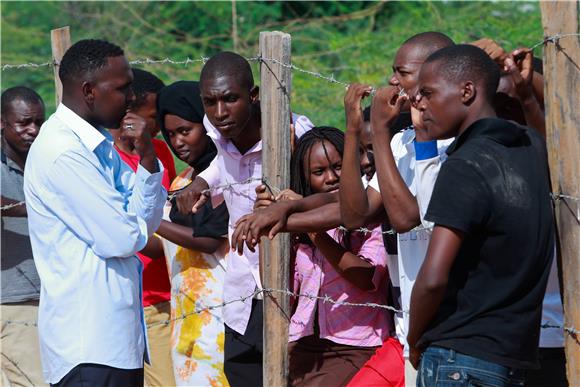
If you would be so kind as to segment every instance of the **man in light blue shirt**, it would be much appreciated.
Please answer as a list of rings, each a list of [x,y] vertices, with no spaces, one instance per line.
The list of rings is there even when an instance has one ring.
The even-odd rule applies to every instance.
[[[162,168],[155,155],[149,132],[145,128],[145,120],[126,110],[134,96],[131,87],[133,75],[121,48],[100,40],[84,40],[76,43],[65,53],[58,72],[63,85],[63,98],[55,113],[47,120],[29,152],[25,170],[24,185],[33,255],[41,281],[39,320],[40,351],[45,381],[58,386],[143,386],[143,361],[147,356],[141,292],[141,262],[134,254],[144,248],[148,239],[159,226],[166,194],[161,184]],[[141,157],[140,165],[136,174],[122,161],[105,136],[103,127],[121,127],[124,136],[132,140]]]

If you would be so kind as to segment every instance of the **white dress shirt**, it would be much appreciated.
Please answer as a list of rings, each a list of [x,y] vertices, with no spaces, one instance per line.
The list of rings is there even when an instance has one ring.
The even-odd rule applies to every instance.
[[[198,175],[208,183],[209,188],[234,183],[231,187],[220,190],[211,191],[213,196],[223,194],[230,216],[228,230],[230,239],[235,229],[234,225],[242,216],[253,212],[253,208],[256,197],[255,188],[261,184],[262,174],[262,140],[258,141],[254,146],[242,155],[234,144],[229,140],[222,137],[217,129],[210,122],[206,115],[203,122],[209,136],[216,145],[218,153],[208,168]],[[255,290],[262,288],[259,271],[259,248],[253,253],[244,246],[243,256],[239,256],[237,252],[230,251],[226,257],[226,271],[224,287],[224,301],[227,302],[251,295]],[[225,323],[231,328],[239,333],[244,334],[248,323],[251,311],[252,299],[248,299],[242,302],[234,302],[225,306],[223,313]],[[297,138],[314,126],[307,117],[292,114]],[[253,179],[246,184],[235,184],[247,181]]]
[[[142,306],[141,277],[142,264],[134,254],[145,246],[148,238],[159,226],[167,194],[161,183],[164,167],[159,163],[159,172],[151,174],[140,165],[136,174],[121,159],[104,135],[104,130],[95,128],[61,103],[55,112],[42,127],[28,154],[24,177],[24,186],[34,259],[41,281],[41,291],[38,325],[44,377],[48,383],[57,383],[75,366],[84,363],[95,363],[123,369],[142,369],[146,350],[146,337]]]
[[[425,258],[430,239],[430,230],[420,230],[397,234],[398,240],[398,254],[396,268],[392,267],[395,262],[389,261],[389,270],[398,274],[398,281],[401,293],[401,306],[404,311],[410,310],[410,300],[412,289],[420,268]],[[418,163],[414,146],[415,134],[414,128],[410,127],[394,135],[391,141],[391,148],[399,173],[412,194],[418,198],[420,211],[423,207],[419,198],[430,198],[433,187],[426,184],[419,184],[418,177]],[[439,171],[440,165],[446,158],[446,149],[454,140],[449,139],[437,142],[437,154],[433,162],[436,166],[423,172],[422,176],[425,181],[435,181]],[[404,354],[407,359],[409,354],[406,338],[408,332],[409,314],[405,312],[402,316],[398,315],[396,323],[398,340],[404,345]],[[380,193],[377,174],[375,173],[368,186]]]

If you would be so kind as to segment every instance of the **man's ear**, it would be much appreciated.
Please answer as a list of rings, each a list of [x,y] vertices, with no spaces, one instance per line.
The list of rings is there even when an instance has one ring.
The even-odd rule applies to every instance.
[[[88,104],[92,106],[94,102],[95,97],[94,92],[95,92],[93,84],[90,82],[84,81],[86,82],[83,82],[81,87],[82,89],[83,96],[85,100]]]
[[[255,85],[252,88],[250,91],[250,100],[253,105],[259,101],[259,87]]]
[[[463,104],[468,105],[470,105],[474,101],[476,97],[477,91],[476,87],[474,83],[470,81],[466,81],[468,82],[465,82],[462,88],[462,100]]]

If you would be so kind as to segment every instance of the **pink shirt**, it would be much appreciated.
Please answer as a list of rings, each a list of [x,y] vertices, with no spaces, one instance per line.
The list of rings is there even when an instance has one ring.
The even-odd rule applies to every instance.
[[[230,218],[229,223],[229,238],[233,233],[235,224],[242,216],[253,212],[254,202],[256,198],[255,189],[261,183],[262,173],[262,144],[261,139],[249,150],[245,154],[241,154],[234,144],[229,140],[223,138],[218,131],[205,116],[203,122],[209,136],[216,145],[218,153],[208,168],[198,175],[208,183],[210,188],[220,185],[234,184],[230,187],[219,191],[212,191],[212,196],[223,194],[223,198],[227,206]],[[253,253],[244,246],[244,251],[242,256],[230,251],[226,256],[226,270],[224,286],[224,302],[235,300],[251,295],[255,290],[262,288],[259,273],[259,248]],[[226,324],[231,328],[241,334],[245,332],[251,311],[252,299],[248,299],[243,302],[234,302],[225,306],[223,310],[223,317]],[[303,116],[292,115],[297,137],[313,127],[309,119]],[[253,179],[250,183],[237,184],[249,179]]]
[[[361,290],[349,282],[336,271],[317,248],[303,244],[299,246],[296,258],[294,280],[294,292],[317,296],[328,296],[335,301],[355,303],[370,303],[387,304],[388,286],[387,256],[379,226],[367,234],[355,232],[350,235],[351,251],[370,263],[375,267],[373,279],[374,289],[370,291]],[[320,338],[327,339],[340,344],[363,347],[380,346],[388,336],[392,328],[388,312],[384,309],[354,306],[344,306],[325,303],[321,300],[314,300],[304,297],[298,297],[296,310],[291,319],[289,330],[289,342],[314,334],[314,324],[315,310],[318,309],[318,320],[320,332]],[[336,229],[327,232],[335,240],[340,242],[341,232]]]

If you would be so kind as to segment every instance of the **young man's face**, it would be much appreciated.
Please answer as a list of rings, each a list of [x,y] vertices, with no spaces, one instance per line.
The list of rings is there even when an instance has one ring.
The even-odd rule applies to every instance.
[[[423,52],[415,46],[411,44],[405,44],[397,52],[393,65],[393,74],[389,82],[392,85],[402,88],[408,95],[412,95],[416,90],[420,69],[425,59],[425,56]]]
[[[421,113],[421,117],[424,126],[431,138],[442,139],[456,137],[462,121],[465,115],[465,106],[462,99],[463,94],[461,85],[455,82],[451,82],[443,78],[438,72],[438,62],[431,62],[423,65],[420,72],[418,85],[417,108]]]
[[[235,140],[244,135],[244,131],[248,125],[254,112],[252,104],[257,101],[257,88],[248,89],[243,87],[235,77],[226,75],[214,78],[203,80],[201,84],[201,95],[205,112],[209,120],[216,128],[220,132],[221,136],[227,139]]]
[[[92,84],[92,94],[93,96],[92,109],[93,114],[98,123],[108,128],[118,128],[126,112],[129,105],[134,99],[134,95],[131,86],[133,79],[133,75],[129,64],[124,56],[108,57],[108,64],[95,74]]]
[[[3,111],[1,120],[2,126],[2,135],[7,144],[15,151],[20,154],[26,154],[39,132],[40,126],[45,122],[45,111],[44,106],[41,102],[34,103],[30,103],[17,99],[11,102],[7,111]]]

